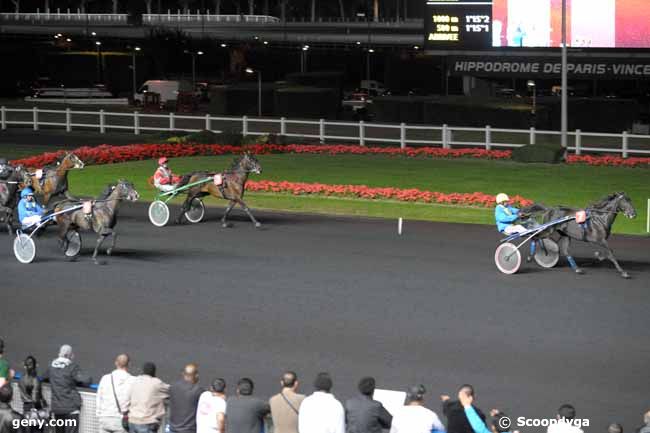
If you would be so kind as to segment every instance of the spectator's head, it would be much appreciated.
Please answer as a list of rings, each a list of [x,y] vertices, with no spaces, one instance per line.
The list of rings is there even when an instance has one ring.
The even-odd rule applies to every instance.
[[[609,425],[608,429],[608,433],[623,433],[623,428],[621,424],[617,423],[613,423]]]
[[[286,371],[283,375],[281,379],[281,386],[284,388],[289,388],[295,390],[296,390],[298,386],[298,382],[296,373],[292,371]]]
[[[459,392],[463,392],[467,395],[475,398],[475,395],[473,386],[468,384],[464,384],[459,388]]]
[[[372,398],[375,390],[376,383],[374,377],[364,377],[359,381],[358,388],[361,394]]]
[[[225,393],[226,385],[226,381],[222,378],[217,378],[213,380],[211,384],[211,388],[214,393],[218,393],[221,394]]]
[[[576,415],[576,411],[574,407],[572,405],[568,404],[564,404],[559,407],[557,416],[559,420],[563,420],[570,421],[574,419]]]
[[[249,396],[253,394],[254,387],[254,383],[253,382],[250,378],[244,377],[239,380],[237,384],[237,391],[239,395],[245,396]]]
[[[7,384],[8,385],[0,386],[0,403],[3,403],[8,404],[12,401],[13,395],[13,390],[11,385]]]
[[[129,366],[129,356],[126,354],[121,354],[116,357],[115,362],[115,368],[123,370],[127,370]]]
[[[186,365],[183,371],[183,379],[187,382],[194,384],[198,383],[199,377],[198,367],[195,363],[191,363]]]
[[[329,373],[325,372],[320,372],[316,377],[314,384],[316,391],[320,391],[328,393],[332,390],[333,383],[332,379]]]
[[[650,410],[648,410],[644,415],[644,422],[646,425],[650,425]]]
[[[509,432],[509,428],[503,427],[506,425],[510,426],[510,418],[504,413],[499,411],[499,412],[493,415],[492,420],[491,429],[493,433],[504,433]],[[507,417],[508,421],[502,421],[500,420]]]
[[[0,338],[0,356],[2,356],[4,352],[4,343],[3,339]]]
[[[145,362],[143,365],[142,370],[143,374],[151,377],[155,377],[156,375],[156,365],[152,362]]]
[[[59,358],[64,358],[72,360],[74,357],[73,351],[71,346],[66,344],[60,347],[59,352]]]
[[[28,375],[34,375],[36,371],[37,366],[37,362],[35,358],[31,355],[28,355],[24,361],[24,368]]]
[[[409,388],[407,392],[406,399],[406,404],[422,404],[424,400],[424,396],[426,392],[424,385],[420,384],[421,385],[416,385]]]

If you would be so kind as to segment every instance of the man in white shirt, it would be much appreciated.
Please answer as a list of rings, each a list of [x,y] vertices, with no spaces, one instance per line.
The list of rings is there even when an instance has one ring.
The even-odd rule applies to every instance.
[[[426,391],[423,385],[417,385],[409,389],[407,393],[406,404],[394,413],[390,431],[390,433],[430,433],[433,431],[444,432],[445,428],[435,413],[429,409],[424,407],[424,395]]]
[[[333,384],[329,373],[319,373],[316,378],[314,384],[316,391],[312,394],[304,399],[299,409],[299,417],[298,421],[299,433],[345,433],[345,414],[343,406],[330,392]]]
[[[575,423],[576,410],[572,405],[568,404],[564,404],[558,409],[557,417],[558,423],[550,424],[547,429],[547,433],[583,433],[583,430],[573,423]]]
[[[123,414],[129,411],[131,390],[134,378],[128,371],[129,361],[128,355],[124,354],[119,354],[115,360],[115,365],[116,369],[112,372],[103,376],[100,381],[96,396],[96,413],[99,420],[100,433],[124,433],[125,431],[122,425]]]
[[[211,391],[206,391],[201,394],[198,403],[196,417],[197,433],[224,433],[225,429],[226,415],[226,405],[225,394],[226,384],[225,380],[221,378],[216,378],[211,385]]]

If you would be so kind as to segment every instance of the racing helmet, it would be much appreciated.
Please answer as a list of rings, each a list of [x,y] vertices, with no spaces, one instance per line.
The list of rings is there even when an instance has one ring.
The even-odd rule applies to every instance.
[[[167,163],[168,162],[168,158],[166,157],[162,157],[158,159],[158,165],[162,165]]]
[[[496,197],[496,203],[499,204],[510,200],[508,195],[504,193],[499,193]]]
[[[21,198],[24,198],[31,195],[34,195],[34,192],[31,187],[27,187],[23,189],[20,194]]]

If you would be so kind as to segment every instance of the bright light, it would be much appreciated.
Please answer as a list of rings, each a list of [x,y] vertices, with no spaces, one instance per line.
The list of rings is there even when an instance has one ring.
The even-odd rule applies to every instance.
[[[258,36],[254,36],[254,39],[257,40],[260,38]]]
[[[135,51],[141,51],[141,48],[136,46],[135,49]]]
[[[227,44],[223,43],[221,45],[222,48],[226,48],[227,46]]]
[[[97,41],[95,42],[96,46],[101,46],[101,42],[99,41]]]
[[[528,80],[527,85],[529,87],[535,87],[536,85],[535,81],[531,80]]]
[[[64,36],[60,33],[59,33],[55,36],[60,37]]]
[[[264,41],[263,43],[264,45],[268,45],[268,41]]]
[[[202,51],[198,51],[197,53],[198,55],[202,55],[205,53]]]
[[[361,43],[362,42],[358,41],[357,40],[356,45],[361,45]]]
[[[96,36],[97,35],[96,32],[92,32],[91,34],[92,36]]]
[[[57,35],[54,35],[55,40],[56,39],[60,38],[59,37],[58,33]]]
[[[246,67],[245,72],[249,74],[253,74],[255,71],[251,68],[247,68]]]
[[[416,45],[413,47],[415,50],[419,50],[420,47]]]
[[[369,51],[368,49],[369,53],[373,53],[376,51],[373,49],[369,49]]]
[[[67,37],[66,42],[71,42],[72,41],[69,37],[68,39]]]

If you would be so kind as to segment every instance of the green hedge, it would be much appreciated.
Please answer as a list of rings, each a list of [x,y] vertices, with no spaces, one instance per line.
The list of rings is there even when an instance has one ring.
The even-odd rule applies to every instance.
[[[559,163],[564,161],[565,149],[556,144],[534,144],[516,148],[512,152],[512,160],[524,163]]]

